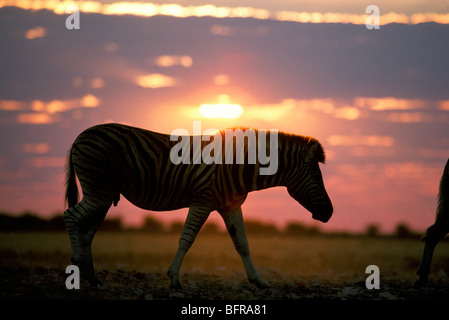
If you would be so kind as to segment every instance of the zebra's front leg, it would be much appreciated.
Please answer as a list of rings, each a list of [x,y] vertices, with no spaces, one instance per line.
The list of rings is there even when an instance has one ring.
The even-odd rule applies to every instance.
[[[266,288],[270,286],[267,282],[260,277],[255,267],[250,254],[249,247],[245,231],[241,207],[237,206],[239,207],[225,208],[218,211],[224,220],[227,229],[234,243],[234,245],[242,260],[246,270],[249,282],[254,284],[261,289]]]
[[[197,235],[204,223],[207,219],[210,213],[210,209],[205,207],[197,206],[190,206],[188,214],[184,226],[182,234],[179,240],[179,244],[178,249],[172,262],[168,270],[168,275],[170,279],[170,288],[183,288],[179,280],[179,271],[185,255],[193,243]]]

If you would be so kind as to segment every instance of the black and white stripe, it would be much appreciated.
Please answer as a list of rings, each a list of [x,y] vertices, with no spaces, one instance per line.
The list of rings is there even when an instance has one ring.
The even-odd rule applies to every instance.
[[[269,175],[261,175],[258,170],[261,166],[258,162],[250,164],[226,164],[223,157],[222,163],[174,164],[170,158],[170,151],[177,142],[170,140],[170,135],[162,134],[119,124],[105,124],[92,127],[80,134],[73,144],[69,156],[67,168],[66,197],[69,207],[64,216],[72,247],[72,261],[80,267],[82,275],[94,285],[100,283],[94,272],[91,250],[91,241],[112,203],[116,206],[121,195],[140,208],[156,211],[165,211],[189,207],[189,211],[179,243],[178,250],[168,272],[173,287],[180,286],[178,275],[184,257],[211,211],[217,210],[223,218],[227,228],[242,259],[250,281],[261,287],[269,285],[258,275],[251,259],[244,229],[241,207],[249,192],[276,186],[286,186],[289,194],[313,214],[314,218],[325,222],[331,217],[333,208],[324,186],[318,162],[324,162],[324,152],[318,141],[312,138],[284,133],[277,134],[278,150],[267,150],[267,156],[271,152],[278,152],[278,167],[276,173]],[[76,173],[84,195],[79,203],[75,177]],[[245,139],[245,156],[248,152],[248,144]],[[204,148],[208,142],[203,141],[200,148]],[[222,132],[223,146],[226,135]]]

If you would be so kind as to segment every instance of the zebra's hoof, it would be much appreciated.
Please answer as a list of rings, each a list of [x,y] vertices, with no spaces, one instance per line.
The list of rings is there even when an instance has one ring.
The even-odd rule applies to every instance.
[[[179,278],[178,273],[176,273],[172,271],[169,270],[167,273],[168,276],[170,280],[170,284],[169,288],[172,289],[182,289],[182,286],[179,280]]]
[[[270,287],[271,287],[270,284],[261,278],[257,278],[253,279],[249,279],[249,282],[255,285],[260,289],[266,289]]]
[[[414,283],[413,288],[417,289],[427,286],[427,280],[425,279],[420,279],[418,280]]]
[[[90,286],[91,289],[97,289],[103,285],[102,281],[95,275],[91,276],[87,276],[89,277],[84,276],[84,277],[88,282]]]
[[[171,281],[171,283],[169,287],[170,289],[174,290],[178,290],[183,289],[183,288],[179,280],[175,281]]]
[[[97,288],[103,285],[102,281],[100,280],[95,276],[93,277],[95,278],[89,281],[91,287],[96,289]]]

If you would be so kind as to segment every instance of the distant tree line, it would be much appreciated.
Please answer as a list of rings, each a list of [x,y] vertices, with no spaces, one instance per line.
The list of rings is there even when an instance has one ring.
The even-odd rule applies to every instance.
[[[18,215],[14,215],[9,213],[0,211],[0,232],[39,232],[66,231],[62,213],[56,214],[50,218],[43,218],[34,212],[26,211]],[[355,234],[344,232],[327,232],[321,230],[316,226],[309,226],[296,222],[290,222],[282,230],[273,224],[250,220],[245,221],[246,234],[252,234],[275,235],[273,234],[286,235],[313,236],[318,235],[337,235],[350,236]],[[169,226],[165,226],[161,221],[153,217],[147,216],[139,227],[130,227],[124,225],[121,218],[116,217],[110,218],[106,218],[102,224],[99,230],[108,231],[123,231],[161,233],[172,233],[181,234],[184,223],[179,221],[172,222]],[[384,234],[380,232],[380,228],[375,224],[368,225],[363,233],[356,234],[357,235],[372,237],[379,237],[392,236],[400,238],[419,238],[423,234],[410,229],[405,223],[399,223],[392,234]],[[201,233],[217,233],[226,232],[222,227],[212,222],[207,222],[201,230]]]

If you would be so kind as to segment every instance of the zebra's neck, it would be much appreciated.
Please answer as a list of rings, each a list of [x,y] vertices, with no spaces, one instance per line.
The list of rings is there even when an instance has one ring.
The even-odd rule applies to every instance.
[[[276,160],[276,169],[273,174],[269,174],[263,175],[259,173],[254,175],[251,190],[258,190],[281,186],[288,186],[294,177],[295,177],[302,166],[303,154],[304,150],[308,145],[310,141],[310,137],[306,137],[279,132],[276,150],[271,150],[270,145],[267,144],[267,149],[266,154],[272,154],[271,152],[277,153]],[[259,170],[263,165],[259,163]]]

